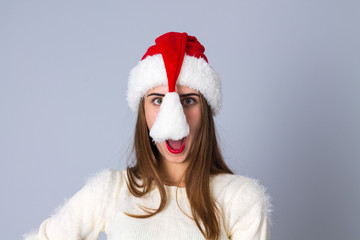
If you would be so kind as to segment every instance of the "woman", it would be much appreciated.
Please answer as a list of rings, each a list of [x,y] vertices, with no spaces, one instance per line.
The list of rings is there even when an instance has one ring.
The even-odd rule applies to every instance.
[[[97,239],[100,232],[104,231],[110,240],[129,239],[221,239],[262,240],[269,239],[268,216],[270,203],[262,186],[252,179],[234,175],[224,162],[216,140],[213,116],[219,111],[221,104],[221,85],[220,78],[210,66],[204,53],[205,49],[195,37],[182,33],[171,32],[158,37],[155,45],[150,47],[141,60],[132,70],[130,74],[127,100],[131,109],[138,114],[135,132],[134,143],[135,163],[125,171],[106,170],[95,176],[53,216],[42,223],[38,232],[28,235],[26,240],[43,239]]]

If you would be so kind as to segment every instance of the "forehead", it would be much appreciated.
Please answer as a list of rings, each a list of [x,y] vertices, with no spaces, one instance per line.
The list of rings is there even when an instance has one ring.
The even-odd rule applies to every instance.
[[[176,85],[176,91],[179,95],[182,94],[195,93],[199,93],[198,91],[193,89],[186,86]],[[148,94],[152,93],[156,93],[165,94],[168,92],[168,86],[166,85],[161,85],[156,87],[155,87],[151,89],[147,92]]]

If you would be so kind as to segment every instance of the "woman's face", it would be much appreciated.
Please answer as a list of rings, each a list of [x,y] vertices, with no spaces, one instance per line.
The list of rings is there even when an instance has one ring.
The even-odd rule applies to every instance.
[[[160,143],[156,143],[157,148],[164,159],[170,162],[177,163],[182,163],[186,158],[189,152],[192,145],[195,141],[199,134],[201,123],[201,106],[199,92],[188,87],[184,86],[176,86],[176,91],[179,95],[186,119],[189,126],[189,134],[185,140],[185,147],[180,153],[176,153],[170,146],[174,143],[167,141]],[[147,124],[149,130],[151,129],[155,121],[160,108],[161,103],[164,96],[168,91],[168,86],[158,86],[148,91],[145,97],[144,107],[145,111],[145,116]]]

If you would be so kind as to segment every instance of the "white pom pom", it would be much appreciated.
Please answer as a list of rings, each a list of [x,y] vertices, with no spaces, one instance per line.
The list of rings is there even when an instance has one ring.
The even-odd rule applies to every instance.
[[[189,135],[189,128],[180,100],[179,95],[175,92],[167,93],[163,99],[159,112],[155,121],[149,133],[155,142],[161,143],[168,139],[179,140]]]

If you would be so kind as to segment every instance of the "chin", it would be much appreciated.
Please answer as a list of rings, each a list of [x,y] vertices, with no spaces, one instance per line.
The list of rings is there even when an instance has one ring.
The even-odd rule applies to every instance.
[[[174,163],[181,163],[185,162],[186,156],[185,154],[180,154],[184,156],[178,156],[180,155],[176,156],[168,155],[164,158],[169,162]]]

